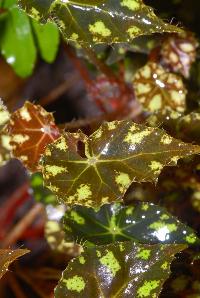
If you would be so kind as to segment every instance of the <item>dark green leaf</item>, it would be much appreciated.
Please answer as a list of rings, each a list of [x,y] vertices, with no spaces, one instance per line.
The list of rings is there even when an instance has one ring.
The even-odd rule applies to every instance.
[[[30,0],[19,0],[19,2],[25,11],[35,19],[48,21],[53,19],[57,24],[66,39],[77,42],[84,45],[102,43],[111,43],[128,42],[137,36],[155,33],[172,32],[179,32],[180,29],[169,24],[165,24],[162,20],[155,16],[152,9],[144,4],[142,0],[95,0],[91,1],[87,0],[66,1],[58,0]]]
[[[55,24],[48,22],[47,24],[43,25],[39,24],[36,20],[32,20],[33,29],[35,34],[37,43],[41,57],[48,63],[52,63],[55,59],[57,54],[59,43],[59,32],[57,27]]]
[[[31,28],[28,16],[24,12],[20,11],[17,7],[13,7],[9,9],[9,13],[5,21],[5,27],[2,33],[3,35],[1,38],[1,52],[4,57],[9,64],[13,67],[15,71],[19,76],[24,77],[29,76],[32,72],[35,64],[36,58],[36,50],[33,37]]]
[[[86,249],[84,253],[79,257],[71,261],[66,269],[63,273],[62,277],[55,291],[55,298],[98,298],[103,297],[108,298],[130,298],[157,298],[162,288],[163,283],[168,277],[170,273],[170,266],[175,254],[184,249],[185,245],[139,245],[131,242],[116,243],[95,248]]]
[[[176,165],[178,158],[200,152],[200,147],[187,144],[175,139],[168,135],[162,130],[155,128],[150,128],[143,125],[136,124],[131,121],[113,121],[115,122],[105,123],[94,133],[89,138],[81,132],[74,134],[67,133],[52,144],[47,147],[43,159],[43,175],[46,186],[54,192],[61,199],[68,204],[85,205],[91,207],[99,206],[122,198],[124,194],[133,181],[143,182],[147,181],[151,182],[156,181],[163,167],[166,166]],[[77,146],[81,147],[85,145],[85,152],[80,153]]]
[[[133,240],[140,243],[149,244],[161,243],[170,244],[180,244],[187,243],[192,244],[196,243],[197,239],[192,229],[181,223],[163,208],[150,203],[136,203],[130,206],[124,206],[116,203],[103,205],[97,212],[92,208],[88,208],[81,206],[75,206],[70,210],[66,211],[64,219],[64,225],[67,237],[72,240],[75,240],[79,243],[83,243],[84,241],[88,241],[98,245],[111,243],[117,241],[122,241]]]
[[[2,277],[8,270],[9,265],[13,262],[18,258],[30,252],[26,249],[18,249],[14,250],[8,249],[0,249],[0,278],[2,278]]]

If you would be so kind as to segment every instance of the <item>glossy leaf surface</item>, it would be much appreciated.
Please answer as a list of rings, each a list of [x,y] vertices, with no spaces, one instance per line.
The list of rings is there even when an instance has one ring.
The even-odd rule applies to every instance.
[[[20,159],[31,171],[36,171],[40,169],[38,163],[41,157],[41,154],[44,152],[46,145],[52,142],[60,136],[59,129],[55,126],[53,115],[45,111],[41,106],[35,105],[29,102],[26,102],[23,107],[18,110],[12,114],[8,127],[11,138],[10,145],[11,143],[13,153],[15,157]]]
[[[188,78],[190,74],[190,69],[192,64],[195,60],[197,55],[197,51],[198,43],[194,36],[191,34],[184,33],[181,35],[173,35],[165,40],[163,44],[161,49],[162,61],[164,65],[168,66],[171,71],[176,72],[181,74],[186,78]]]
[[[66,211],[64,219],[64,226],[66,229],[66,235],[70,239],[75,239],[79,243],[84,241],[88,241],[98,245],[111,243],[117,241],[124,241],[131,240],[146,244],[164,243],[167,244],[182,244],[184,243],[193,244],[198,240],[192,229],[181,223],[174,217],[167,212],[164,208],[148,203],[136,203],[130,206],[125,206],[116,203],[103,205],[97,212],[92,208],[88,208],[81,206],[75,206],[70,210]]]
[[[19,2],[25,11],[34,18],[38,20],[54,20],[57,24],[66,39],[77,42],[84,45],[92,45],[100,43],[116,43],[129,41],[138,36],[147,34],[169,32],[179,32],[180,29],[169,24],[165,24],[162,20],[155,16],[152,9],[144,4],[142,0],[110,0],[78,1],[46,0],[20,0]]]
[[[170,266],[175,254],[184,249],[185,245],[152,245],[154,246],[134,244],[132,241],[120,243],[118,242],[106,246],[102,246],[95,248],[86,249],[84,253],[79,257],[71,261],[66,269],[63,273],[62,277],[55,291],[55,298],[69,298],[97,298],[102,297],[129,298],[146,298],[158,297],[164,282],[168,277],[170,273]]]
[[[42,58],[48,63],[52,63],[55,59],[57,54],[59,43],[59,32],[57,27],[55,24],[48,22],[47,24],[43,25],[39,24],[36,20],[32,20],[32,24],[36,39],[39,51]]]
[[[0,278],[2,278],[2,277],[8,270],[9,265],[17,259],[22,256],[30,252],[26,249],[18,249],[14,250],[8,249],[0,249]]]
[[[134,77],[133,81],[133,85],[135,90],[136,96],[139,101],[147,111],[154,112],[158,111],[164,113],[171,111],[176,111],[182,113],[185,111],[186,105],[186,96],[187,92],[182,80],[179,76],[172,73],[167,72],[163,67],[153,62],[149,62],[142,68],[138,70]]]
[[[31,28],[30,22],[28,16],[24,12],[20,11],[17,7],[13,6],[13,7],[9,9],[9,12],[6,18],[5,27],[2,33],[1,42],[1,52],[4,57],[8,63],[12,66],[17,74],[22,77],[26,77],[31,74],[35,65],[37,55]]]
[[[41,25],[35,21],[31,22],[29,17],[21,10],[17,6],[17,0],[6,0],[4,1],[0,1],[0,7],[4,13],[1,13],[0,18],[1,16],[1,32],[0,45],[1,51],[8,64],[10,64],[18,75],[22,77],[26,77],[31,75],[34,69],[35,64],[37,55],[37,52],[39,52],[41,57],[47,62],[50,63],[55,59],[57,52],[59,44],[59,33],[58,29],[55,24],[51,23],[45,25]]]
[[[136,124],[131,121],[116,121],[103,124],[99,129],[88,138],[82,133],[71,134],[67,133],[63,135],[55,142],[47,147],[43,159],[43,175],[46,186],[50,188],[61,199],[66,203],[70,205],[77,204],[92,207],[99,206],[122,198],[124,194],[133,181],[156,181],[163,167],[167,165],[175,165],[179,158],[200,152],[199,146],[195,146],[181,142],[169,136],[162,130],[148,127]],[[85,152],[80,152],[77,146],[81,147],[85,146]]]

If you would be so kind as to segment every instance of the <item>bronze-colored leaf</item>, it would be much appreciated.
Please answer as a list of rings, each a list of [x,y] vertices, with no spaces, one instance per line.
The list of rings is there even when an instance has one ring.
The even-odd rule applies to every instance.
[[[147,111],[154,112],[158,111],[164,113],[172,111],[176,111],[182,113],[185,111],[186,105],[186,96],[187,92],[182,80],[178,75],[171,73],[167,72],[163,67],[153,62],[148,62],[145,66],[138,70],[133,79],[133,84],[137,98]]]
[[[195,61],[197,53],[196,52],[198,45],[197,39],[190,33],[191,34],[185,33],[180,34],[182,35],[173,35],[167,38],[162,45],[161,51],[162,59],[162,63],[168,67],[171,71],[176,72],[181,74],[186,78],[188,78],[190,74],[190,69],[193,62]]]
[[[108,298],[112,297],[119,298],[155,298],[159,297],[163,284],[170,274],[170,266],[175,254],[187,247],[183,245],[142,245],[136,244],[131,242],[118,242],[104,246],[99,246],[87,249],[77,258],[72,260],[66,269],[63,273],[61,278],[55,291],[55,298],[98,298],[103,297]]]
[[[14,250],[8,249],[0,249],[0,278],[2,278],[2,277],[8,270],[9,265],[13,262],[18,258],[30,252],[26,249],[18,249]]]
[[[55,21],[67,41],[72,41],[84,45],[92,45],[102,43],[114,43],[129,42],[135,37],[154,33],[173,32],[181,32],[180,29],[172,25],[165,23],[155,15],[152,8],[144,4],[142,0],[89,0],[64,1],[62,0],[18,0],[24,10],[32,17],[40,21]]]
[[[146,181],[155,182],[164,166],[176,165],[179,158],[200,152],[200,147],[187,144],[175,139],[168,135],[162,130],[141,125],[136,124],[131,121],[113,121],[115,122],[105,123],[94,133],[89,137],[80,132],[75,134],[67,133],[63,135],[46,149],[43,159],[43,174],[45,185],[67,204],[71,205],[75,204],[96,207],[122,198],[124,194],[133,181],[144,182]],[[84,146],[86,150],[81,151]]]
[[[14,113],[11,116],[8,126],[9,133],[11,138],[10,143],[12,147],[13,155],[18,158],[32,171],[36,171],[40,169],[40,167],[38,164],[42,153],[44,152],[46,145],[52,142],[60,136],[60,133],[54,122],[54,119],[52,114],[45,111],[42,107],[38,105],[34,105],[30,102],[26,102],[23,107],[19,109]]]

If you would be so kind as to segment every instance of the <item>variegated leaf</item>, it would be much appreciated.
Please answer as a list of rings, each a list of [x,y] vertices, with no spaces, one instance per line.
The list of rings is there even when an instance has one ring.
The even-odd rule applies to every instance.
[[[1,99],[0,100],[0,166],[4,164],[4,162],[11,158],[10,150],[11,152],[10,142],[10,138],[7,132],[6,125],[8,122],[10,118],[10,114],[6,107]]]
[[[76,204],[94,207],[123,198],[124,194],[133,181],[143,182],[148,181],[155,182],[164,166],[176,165],[178,159],[185,156],[200,152],[200,147],[187,144],[175,139],[168,135],[162,130],[148,127],[136,124],[131,121],[113,121],[115,122],[105,123],[94,133],[89,137],[80,132],[75,134],[67,133],[63,135],[56,141],[48,146],[44,154],[43,161],[43,175],[45,184],[64,202],[71,205]],[[80,152],[82,147],[85,147],[84,152]]]
[[[10,113],[8,111],[2,100],[0,98],[0,131],[8,121],[10,117]]]
[[[63,221],[67,239],[72,240],[76,240],[78,244],[87,241],[96,245],[108,244],[117,241],[124,241],[131,240],[146,244],[154,244],[158,243],[173,244],[196,244],[200,242],[193,230],[180,222],[163,208],[150,203],[142,203],[136,202],[129,206],[124,206],[118,203],[108,204],[103,205],[99,210],[95,210],[92,208],[88,208],[81,206],[74,206],[70,209],[66,211]]]
[[[8,126],[9,133],[11,138],[10,143],[12,147],[13,155],[18,158],[32,171],[36,171],[40,169],[39,162],[41,155],[44,152],[46,145],[52,142],[60,136],[59,130],[54,122],[54,118],[52,114],[45,111],[42,107],[38,105],[34,105],[27,101],[24,106],[12,114]]]
[[[133,79],[133,84],[137,98],[147,111],[154,112],[158,111],[163,113],[167,113],[175,111],[182,113],[186,110],[186,97],[187,91],[184,85],[182,80],[179,76],[172,73],[167,72],[163,67],[153,62],[148,62],[145,66],[138,70]]]
[[[55,298],[98,298],[102,297],[129,298],[155,298],[159,297],[163,284],[170,274],[170,266],[175,254],[184,249],[185,245],[142,245],[136,244],[131,242],[118,242],[104,246],[89,248],[77,258],[72,260],[64,272],[55,290]]]
[[[181,74],[186,78],[188,78],[190,74],[190,69],[193,62],[195,61],[197,53],[198,42],[192,34],[184,33],[180,35],[173,35],[167,38],[162,45],[161,51],[162,59],[162,63],[170,69],[171,71],[176,72]]]
[[[172,25],[165,23],[154,14],[153,9],[145,5],[142,0],[79,0],[73,1],[53,0],[18,0],[22,7],[29,15],[38,20],[44,21],[53,20],[58,26],[66,39],[84,45],[92,45],[100,43],[115,43],[128,42],[137,36],[155,33],[172,32],[180,32],[180,29]]]
[[[79,255],[83,251],[82,247],[73,240],[68,241],[68,239],[66,238],[62,222],[62,219],[64,215],[66,209],[65,206],[61,205],[56,206],[48,205],[46,208],[47,220],[45,226],[45,237],[48,243],[52,250],[64,253],[70,256],[74,257]]]
[[[2,277],[8,270],[9,265],[13,262],[18,258],[30,252],[26,249],[18,249],[14,250],[8,249],[0,249],[0,278],[2,278]]]

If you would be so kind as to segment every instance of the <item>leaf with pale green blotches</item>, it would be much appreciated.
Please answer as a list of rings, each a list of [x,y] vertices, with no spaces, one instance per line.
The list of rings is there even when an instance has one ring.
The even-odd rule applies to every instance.
[[[105,123],[95,132],[89,137],[81,133],[67,133],[62,135],[58,140],[53,143],[48,145],[43,157],[42,168],[45,185],[57,195],[65,203],[71,205],[77,204],[92,207],[97,207],[102,205],[122,198],[126,191],[133,181],[142,182],[155,182],[164,166],[169,166],[176,165],[178,159],[193,154],[200,152],[200,147],[187,144],[173,138],[160,129],[147,127],[143,125],[136,124],[131,121],[113,121],[115,122]],[[80,152],[82,147],[84,147],[84,152]]]
[[[128,42],[138,36],[155,33],[172,32],[181,32],[180,29],[172,25],[165,23],[154,14],[153,9],[145,5],[142,0],[89,0],[78,0],[74,1],[50,0],[45,1],[37,0],[18,0],[23,9],[32,17],[38,20],[46,21],[50,20],[54,20],[60,29],[67,41],[73,41],[82,45],[92,45],[100,43],[115,43]]]
[[[0,278],[2,278],[2,277],[8,270],[9,265],[17,259],[22,256],[30,252],[29,250],[25,249],[18,249],[14,250],[8,249],[0,249]]]
[[[133,82],[133,86],[135,91],[136,97],[146,110],[152,112],[168,113],[174,111],[182,113],[186,110],[186,97],[187,91],[184,85],[181,77],[175,74],[168,72],[161,66],[153,62],[149,62],[143,67],[137,71],[134,77]]]
[[[193,230],[180,222],[163,208],[150,203],[135,203],[130,206],[124,206],[118,203],[112,204],[104,204],[97,212],[92,208],[88,208],[81,206],[74,206],[70,209],[66,211],[63,222],[67,237],[70,241],[75,239],[78,243],[82,243],[85,241],[91,242],[97,245],[108,244],[117,241],[124,241],[131,240],[146,244],[154,244],[158,243],[173,244],[194,244],[198,242],[198,240]]]
[[[72,260],[64,272],[55,290],[55,297],[58,298],[83,298],[88,297],[97,298],[101,297],[130,298],[134,297],[137,298],[155,298],[159,296],[164,282],[168,277],[170,273],[170,266],[175,254],[187,247],[184,245],[140,245],[129,241],[101,246],[94,248],[89,248],[77,258]]]

